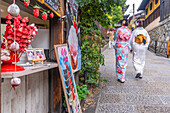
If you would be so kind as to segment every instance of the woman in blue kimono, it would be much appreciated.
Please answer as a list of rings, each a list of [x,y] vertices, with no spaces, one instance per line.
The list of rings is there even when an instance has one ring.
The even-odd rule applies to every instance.
[[[128,24],[127,20],[123,20],[122,25],[122,27],[118,28],[117,33],[116,31],[115,43],[114,43],[116,58],[116,72],[117,80],[122,83],[126,82],[125,81],[125,77],[127,65],[128,54],[131,47],[130,44],[131,40],[130,36],[131,38],[131,32],[127,26],[128,26]]]

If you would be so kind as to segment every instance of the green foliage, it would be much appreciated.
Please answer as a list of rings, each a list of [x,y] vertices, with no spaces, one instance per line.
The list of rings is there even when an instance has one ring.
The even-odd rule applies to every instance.
[[[79,95],[79,100],[84,99],[85,100],[87,96],[87,94],[91,94],[90,93],[87,88],[87,85],[81,85],[83,86],[76,85],[77,89],[78,97]]]
[[[96,24],[97,22],[105,28],[114,27],[117,22],[123,17],[122,8],[125,4],[126,0],[76,0],[78,1],[79,9],[79,18],[81,25],[80,27],[81,31],[81,38],[82,46],[81,44],[82,64],[82,74],[84,74],[84,72],[88,72],[88,78],[87,82],[91,84],[99,84],[102,79],[100,76],[100,74],[98,71],[100,65],[104,65],[104,56],[101,54],[100,49],[105,46],[103,42],[104,36],[100,31],[97,25]]]

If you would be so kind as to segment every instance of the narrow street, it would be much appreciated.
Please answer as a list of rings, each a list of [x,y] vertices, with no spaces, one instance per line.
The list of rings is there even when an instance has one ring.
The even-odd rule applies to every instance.
[[[119,83],[116,79],[115,72],[115,60],[114,49],[109,49],[107,48],[103,53],[105,56],[105,66],[100,67],[100,70],[102,77],[108,80],[106,87],[103,89],[102,93],[100,93],[95,113],[170,113],[170,59],[165,58],[157,56],[156,56],[152,53],[148,51],[147,53],[145,69],[143,79],[136,79],[135,77],[135,73],[132,62],[132,54],[129,54],[127,72],[126,76],[126,80],[124,84]]]

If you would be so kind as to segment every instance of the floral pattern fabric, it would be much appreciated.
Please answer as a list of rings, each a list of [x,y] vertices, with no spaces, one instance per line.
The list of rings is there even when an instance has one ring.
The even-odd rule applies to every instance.
[[[127,66],[127,62],[129,50],[131,47],[131,43],[130,45],[131,39],[131,31],[128,29],[129,28],[124,26],[122,27],[117,30],[115,39],[116,39],[114,44],[115,48],[116,60],[116,75],[118,79],[125,79],[126,70]]]

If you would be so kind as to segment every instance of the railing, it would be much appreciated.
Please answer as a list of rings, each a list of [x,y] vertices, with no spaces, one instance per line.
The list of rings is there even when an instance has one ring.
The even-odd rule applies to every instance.
[[[169,58],[169,54],[170,50],[169,51],[170,46],[169,41],[165,41],[151,40],[150,44],[148,49],[151,51],[155,52],[156,55],[159,55],[164,56],[168,58]]]

